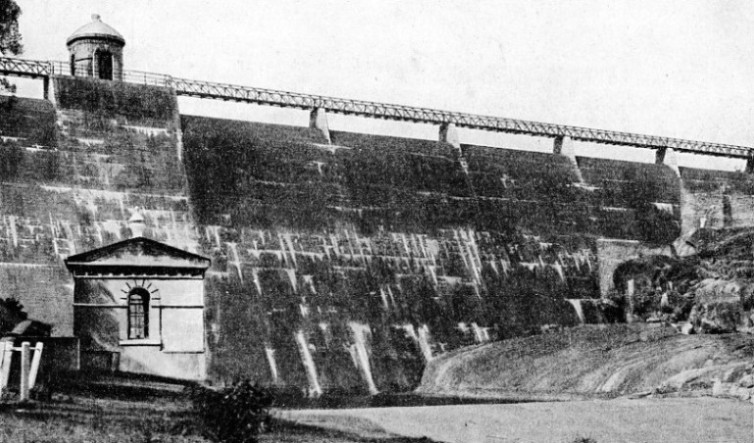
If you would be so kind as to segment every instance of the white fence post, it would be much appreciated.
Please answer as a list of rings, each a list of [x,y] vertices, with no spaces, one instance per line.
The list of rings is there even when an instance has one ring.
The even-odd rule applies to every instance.
[[[8,386],[11,364],[12,360],[13,346],[13,342],[0,342],[3,352],[2,365],[0,365],[0,396],[4,393]]]
[[[29,376],[29,390],[34,389],[36,381],[41,360],[41,356],[43,348],[43,342],[38,342],[34,349]]]
[[[30,359],[29,361],[30,343],[28,342],[23,342],[21,348],[21,363],[20,386],[20,401],[25,401],[29,400],[29,381]]]

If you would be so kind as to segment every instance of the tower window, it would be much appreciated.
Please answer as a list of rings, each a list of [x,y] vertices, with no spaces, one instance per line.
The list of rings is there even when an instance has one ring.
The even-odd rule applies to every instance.
[[[146,289],[139,287],[133,289],[129,292],[128,299],[128,339],[141,339],[148,338],[149,334],[149,314],[150,294]]]

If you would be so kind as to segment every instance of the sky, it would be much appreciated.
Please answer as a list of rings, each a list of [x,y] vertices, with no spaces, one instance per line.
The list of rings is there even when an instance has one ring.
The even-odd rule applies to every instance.
[[[749,0],[495,1],[398,1],[100,0],[16,0],[23,12],[20,21],[26,59],[67,60],[66,38],[96,12],[126,38],[124,68],[220,82],[532,120],[750,146],[754,146],[754,47],[750,34],[754,16],[754,2]],[[306,112],[181,97],[181,113],[302,125],[309,123]],[[437,138],[437,127],[330,115],[331,129],[426,138]],[[461,142],[539,150],[551,150],[551,140],[461,129]],[[577,143],[577,154],[650,161],[655,157],[652,150]],[[681,165],[740,169],[742,162],[690,155],[681,155]]]

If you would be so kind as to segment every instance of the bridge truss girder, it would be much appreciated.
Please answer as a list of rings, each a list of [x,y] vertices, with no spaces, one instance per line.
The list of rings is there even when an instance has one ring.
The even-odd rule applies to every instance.
[[[446,125],[451,124],[460,127],[498,132],[557,138],[568,137],[574,140],[606,144],[630,146],[660,150],[667,149],[683,152],[754,160],[754,150],[750,147],[606,130],[533,121],[446,111],[434,109],[331,97],[173,77],[167,75],[130,71],[125,71],[124,76],[125,81],[173,88],[177,95],[242,102],[306,110],[321,109],[332,113],[419,123]],[[10,75],[35,78],[67,73],[64,63],[0,57],[0,75]]]

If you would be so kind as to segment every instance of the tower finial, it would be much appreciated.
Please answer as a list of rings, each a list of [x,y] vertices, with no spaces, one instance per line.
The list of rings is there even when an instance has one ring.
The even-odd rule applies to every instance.
[[[101,21],[101,16],[99,14],[95,13],[91,15],[92,20],[95,21]]]

